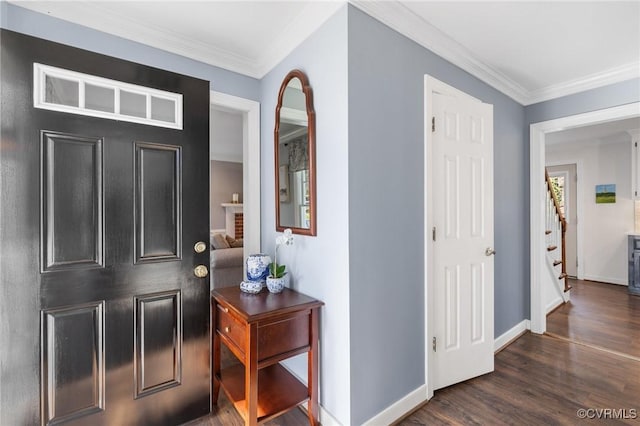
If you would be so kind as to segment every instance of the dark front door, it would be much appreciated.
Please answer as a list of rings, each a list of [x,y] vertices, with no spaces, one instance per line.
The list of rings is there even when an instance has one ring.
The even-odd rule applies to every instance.
[[[208,249],[196,254],[194,244],[200,240],[208,244],[208,136],[209,86],[207,82],[2,30],[1,72],[0,201],[0,425],[74,424],[101,425],[178,424],[209,412],[209,279],[194,276],[196,265],[209,265]],[[34,63],[181,95],[183,128],[172,128],[50,110],[34,107]],[[158,97],[136,104],[136,88],[131,86],[117,95],[125,114],[143,116],[146,108],[154,108],[161,121],[171,114],[171,103]],[[54,102],[74,104],[74,99],[107,90],[96,82],[81,87],[66,80],[46,80],[47,97],[57,90],[68,90]],[[91,104],[94,110],[113,109],[108,95]],[[131,102],[125,107],[124,96]]]

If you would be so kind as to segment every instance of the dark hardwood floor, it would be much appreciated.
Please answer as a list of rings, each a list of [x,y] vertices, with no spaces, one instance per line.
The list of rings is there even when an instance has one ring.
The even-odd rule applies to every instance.
[[[495,356],[495,372],[436,392],[429,402],[399,423],[403,425],[498,424],[528,425],[593,423],[640,424],[640,297],[629,296],[626,287],[585,281],[572,280],[571,302],[560,307],[547,317],[547,329],[550,335],[541,336],[527,333]],[[625,418],[592,420],[579,418],[578,409],[614,409]]]
[[[185,424],[182,426],[244,426],[244,421],[232,405],[227,399],[223,392],[221,391],[217,409],[215,407],[210,415]],[[307,414],[300,409],[295,409],[277,418],[265,423],[266,426],[294,426],[309,425]]]
[[[573,425],[582,423],[601,424],[640,424],[640,362],[547,336],[527,333],[496,355],[494,372],[438,391],[430,401],[398,424],[403,425],[466,425],[470,424],[489,425]],[[627,419],[607,420],[582,420],[577,411],[581,409],[607,409],[626,409],[617,413]]]
[[[437,391],[430,401],[396,424],[400,425],[537,425],[616,424],[640,425],[640,361],[614,352],[633,354],[640,359],[640,298],[626,294],[626,287],[573,280],[572,302],[559,308],[548,317],[547,329],[560,337],[527,333],[495,355],[495,372]],[[221,391],[218,407],[211,415],[192,422],[188,426],[239,426],[244,423]],[[296,426],[308,424],[305,412],[296,409],[266,424],[272,426]],[[594,410],[612,409],[618,417],[606,419],[581,419],[579,410],[593,409],[587,413],[593,417],[599,414]],[[223,362],[233,362],[233,355],[223,355]],[[593,347],[603,347],[609,350],[598,350]],[[581,344],[573,343],[567,340],[572,339]]]
[[[560,306],[547,317],[547,333],[566,338],[573,341],[629,355],[640,359],[640,297],[629,295],[627,287],[590,281],[576,280],[569,280],[572,286],[570,302]]]

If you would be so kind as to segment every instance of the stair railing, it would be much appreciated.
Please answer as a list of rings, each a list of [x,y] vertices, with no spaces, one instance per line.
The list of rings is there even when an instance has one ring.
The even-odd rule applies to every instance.
[[[547,251],[551,252],[556,250],[560,243],[561,253],[561,259],[554,260],[553,265],[556,266],[561,265],[561,275],[557,278],[564,281],[564,292],[570,291],[571,287],[568,282],[568,276],[566,266],[566,240],[567,222],[560,208],[559,202],[553,188],[551,180],[547,170],[545,168],[545,176],[547,189],[546,220]]]

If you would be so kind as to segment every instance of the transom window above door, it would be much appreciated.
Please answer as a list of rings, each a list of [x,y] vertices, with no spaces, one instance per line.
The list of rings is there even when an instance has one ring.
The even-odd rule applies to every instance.
[[[162,127],[182,129],[182,94],[174,93],[76,72],[37,63],[34,63],[34,107],[51,110]]]

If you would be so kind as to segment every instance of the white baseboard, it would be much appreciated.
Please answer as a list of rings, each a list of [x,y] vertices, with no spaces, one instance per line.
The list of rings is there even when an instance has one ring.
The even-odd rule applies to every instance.
[[[320,405],[319,406],[319,421],[322,426],[344,426]],[[308,412],[308,404],[307,402],[301,405],[303,409]]]
[[[564,303],[564,299],[562,297],[558,297],[549,303],[546,307],[546,314],[548,314],[552,311],[559,306]]]
[[[509,344],[527,330],[530,330],[530,320],[525,319],[519,323],[511,329],[507,331],[494,340],[494,351],[497,352]]]
[[[340,422],[327,411],[323,407],[320,403],[318,404],[319,410],[319,421],[322,426],[343,426]],[[284,368],[306,386],[307,384],[307,379],[300,376],[287,365],[285,364],[281,364]],[[301,404],[301,405],[304,410],[308,412],[308,402]]]
[[[342,424],[329,413],[328,413],[321,405],[319,409],[320,413],[320,418],[319,420],[322,426],[342,426]]]
[[[428,400],[427,395],[427,388],[424,384],[385,409],[367,421],[363,423],[363,426],[375,426],[391,424],[395,422]],[[527,330],[530,330],[530,320],[525,319],[512,328],[494,340],[494,348],[496,352],[514,340]],[[322,421],[323,426],[330,425],[339,425],[339,423],[326,423]]]
[[[615,284],[619,285],[628,286],[628,280],[616,278],[607,277],[590,275],[585,274],[583,278],[585,280],[594,281],[611,284]]]
[[[394,403],[367,421],[363,423],[363,426],[374,426],[387,425],[391,424],[410,412],[423,403],[427,401],[427,389],[426,385],[423,385]]]

